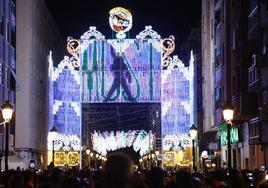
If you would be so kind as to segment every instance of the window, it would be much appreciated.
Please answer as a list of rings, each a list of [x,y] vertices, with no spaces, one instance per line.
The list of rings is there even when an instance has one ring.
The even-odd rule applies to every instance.
[[[256,63],[256,56],[254,53],[251,58],[251,67],[249,67],[248,72],[248,80],[249,86],[250,86],[257,82],[258,81],[258,77]]]
[[[268,105],[268,90],[264,90],[263,93],[263,104],[264,106]]]
[[[249,122],[249,132],[250,138],[252,138],[259,137],[259,125],[260,127],[259,122],[260,124],[259,118],[257,118],[253,119],[253,120]]]
[[[248,17],[248,27],[250,33],[257,25],[258,21],[258,13],[257,15],[258,9],[257,2],[254,0],[251,1],[250,9],[250,13]]]
[[[232,49],[235,50],[236,46],[236,29],[233,29],[232,32]]]
[[[0,18],[0,35],[4,36],[4,30],[5,32],[4,23],[4,18],[3,14]]]
[[[221,87],[217,87],[215,90],[215,100],[217,101],[221,100],[222,96],[222,91]]]
[[[10,31],[11,33],[10,38],[11,36],[10,42],[11,44],[15,49],[16,45],[16,32],[14,27],[11,27],[11,31]]]
[[[10,74],[9,75],[10,83],[9,81],[10,85],[10,89],[13,91],[16,91],[16,81],[14,73],[15,75],[15,71],[10,69]]]
[[[254,11],[254,10],[257,6],[257,0],[250,0],[250,12]]]
[[[4,84],[3,83],[3,65],[4,64],[0,63],[0,85]]]
[[[215,20],[211,19],[211,27],[210,25],[211,29],[211,37],[213,40],[214,36],[214,23],[213,25],[214,21]]]
[[[215,27],[217,27],[221,22],[221,9],[220,9],[216,11],[215,12]]]
[[[262,55],[266,55],[267,51],[267,37],[265,32],[263,32],[262,35]]]
[[[10,28],[10,24],[8,21],[6,29],[6,40],[9,44],[10,42],[10,38],[11,40],[10,34],[11,36]]]
[[[16,5],[16,0],[11,0],[11,2],[14,4],[12,5]]]
[[[220,59],[221,49],[220,48],[216,48],[215,51],[215,67],[218,67],[220,64]]]

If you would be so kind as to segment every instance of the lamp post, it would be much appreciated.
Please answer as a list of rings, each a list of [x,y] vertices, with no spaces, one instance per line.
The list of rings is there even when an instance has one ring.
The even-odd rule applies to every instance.
[[[194,124],[193,124],[190,129],[189,132],[190,132],[190,136],[192,140],[192,154],[193,156],[192,155],[193,159],[193,172],[196,168],[195,163],[195,141],[197,133],[197,129]]]
[[[8,102],[10,101],[7,101],[1,106],[2,110],[2,114],[4,121],[6,129],[5,142],[5,171],[9,170],[8,169],[8,163],[9,147],[9,123],[12,117],[13,111],[13,105]]]
[[[158,167],[158,157],[160,153],[158,150],[155,152],[156,158],[156,167]]]
[[[50,131],[50,133],[52,140],[52,162],[54,166],[54,158],[55,152],[54,147],[54,143],[57,136],[57,130],[55,126],[53,126]]]
[[[230,135],[230,131],[232,124],[232,123],[234,112],[232,105],[227,103],[227,104],[224,105],[223,110],[223,117],[224,119],[227,123],[227,145],[228,161],[228,170],[232,169],[231,168],[231,148]]]
[[[86,149],[87,159],[88,157],[88,163],[89,165],[88,166],[90,167],[90,149]]]

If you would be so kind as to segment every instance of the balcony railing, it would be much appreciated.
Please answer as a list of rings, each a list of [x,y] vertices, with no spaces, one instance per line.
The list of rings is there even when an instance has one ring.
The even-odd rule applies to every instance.
[[[248,69],[248,82],[249,86],[251,86],[256,83],[259,79],[258,80],[258,75],[256,66],[255,65],[251,67]]]
[[[258,13],[257,15],[258,11],[258,6],[256,6],[249,15],[248,18],[248,23],[249,21],[248,26],[248,31],[249,33],[253,31],[256,27],[258,23]]]

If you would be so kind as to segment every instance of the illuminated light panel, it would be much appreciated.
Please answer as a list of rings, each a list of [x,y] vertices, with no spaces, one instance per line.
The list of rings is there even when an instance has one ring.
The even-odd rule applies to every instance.
[[[95,131],[91,136],[93,146],[93,150],[94,150],[104,156],[106,156],[107,152],[133,146],[134,151],[139,153],[142,156],[150,152],[153,148],[154,144],[155,136],[151,131],[148,134],[146,131],[142,130],[138,131],[139,130],[135,130],[126,132],[122,131],[118,131],[114,132],[112,131],[110,132],[106,131],[102,133],[98,132]]]
[[[71,102],[71,106],[73,107],[75,112],[76,112],[77,116],[81,116],[81,106],[80,102]]]
[[[60,74],[62,73],[63,69],[68,68],[71,72],[71,73],[74,77],[78,85],[79,83],[80,85],[81,79],[80,81],[80,76],[78,71],[74,70],[74,68],[71,61],[70,60],[68,56],[65,56],[64,58],[57,67],[56,69],[55,67],[52,73],[51,79],[52,81],[56,81]]]
[[[230,140],[231,144],[233,144],[239,142],[238,129],[237,127],[232,127],[230,130]],[[222,130],[220,133],[220,137],[221,145],[223,146],[228,144],[227,134],[227,130],[225,129],[226,130]]]

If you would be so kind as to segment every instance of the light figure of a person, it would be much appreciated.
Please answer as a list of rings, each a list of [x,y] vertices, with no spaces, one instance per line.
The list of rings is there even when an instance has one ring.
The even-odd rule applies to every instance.
[[[113,59],[113,64],[111,65],[111,69],[114,75],[114,79],[111,87],[107,95],[104,100],[105,101],[110,101],[112,96],[115,91],[121,87],[123,87],[122,88],[127,96],[127,100],[130,101],[134,101],[134,99],[128,87],[126,79],[130,84],[131,80],[131,75],[126,64],[124,63],[124,59],[121,53],[117,54],[113,51],[115,50],[111,50],[111,54],[114,60]]]

